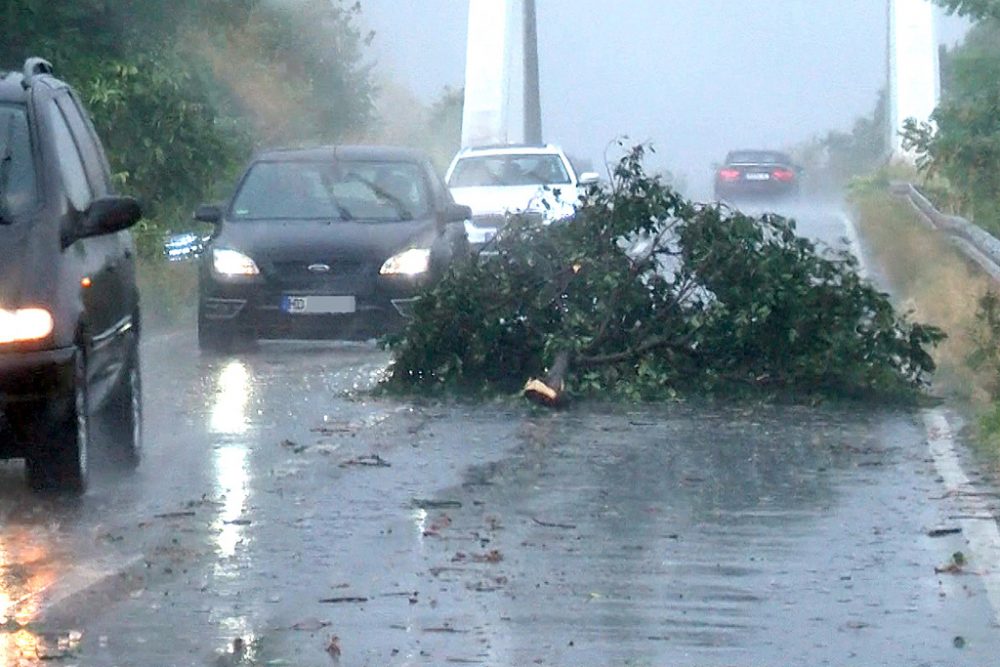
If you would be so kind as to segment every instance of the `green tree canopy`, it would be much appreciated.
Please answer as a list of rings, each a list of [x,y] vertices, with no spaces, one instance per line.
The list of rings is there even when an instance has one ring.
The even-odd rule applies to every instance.
[[[118,184],[143,199],[156,238],[161,226],[177,226],[196,202],[229,180],[255,145],[335,141],[367,124],[372,116],[372,85],[363,52],[371,37],[359,28],[360,3],[337,0],[305,0],[295,3],[243,0],[85,0],[53,3],[48,0],[0,0],[5,39],[0,42],[0,65],[17,70],[28,56],[39,55],[53,62],[57,75],[77,88],[89,108],[107,149]]]
[[[935,0],[937,4],[945,8],[951,13],[957,14],[961,16],[967,16],[979,20],[991,18],[994,19],[1000,19],[1000,0]]]
[[[963,212],[979,224],[995,232],[1000,232],[1000,172],[996,167],[1000,162],[1000,21],[986,20],[977,23],[960,46],[946,53],[942,63],[942,99],[932,118],[933,124],[908,121],[904,133],[905,144],[918,152],[920,166],[927,173],[945,178],[950,185],[951,196]]]

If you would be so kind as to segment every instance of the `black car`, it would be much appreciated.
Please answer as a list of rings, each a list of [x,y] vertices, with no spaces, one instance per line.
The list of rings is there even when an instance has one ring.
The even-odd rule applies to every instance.
[[[768,150],[741,150],[730,152],[726,157],[724,164],[717,169],[715,177],[715,197],[719,200],[731,200],[755,198],[772,198],[795,197],[799,194],[801,171],[787,154]]]
[[[127,230],[142,214],[135,200],[114,195],[105,153],[87,114],[73,90],[53,76],[49,63],[31,58],[20,73],[0,73],[0,414],[0,458],[25,457],[29,483],[36,488],[56,488],[82,493],[86,486],[92,415],[106,414],[113,441],[129,462],[137,462],[141,432],[141,408],[139,352],[139,301],[135,278],[134,243]]]
[[[412,150],[382,147],[347,146],[268,151],[254,159],[242,177],[231,200],[224,206],[201,206],[194,217],[217,226],[201,257],[198,325],[201,349],[219,349],[265,337],[367,339],[396,329],[419,289],[440,276],[450,263],[470,256],[464,222],[472,214],[467,206],[458,206],[424,154]]]

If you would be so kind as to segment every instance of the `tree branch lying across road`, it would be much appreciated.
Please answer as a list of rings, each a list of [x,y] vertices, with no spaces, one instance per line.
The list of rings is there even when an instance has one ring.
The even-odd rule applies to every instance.
[[[653,400],[694,393],[749,392],[754,394],[784,392],[800,397],[876,395],[915,398],[935,368],[928,350],[945,337],[937,328],[913,322],[894,309],[888,297],[859,275],[857,259],[848,252],[825,249],[797,235],[794,221],[773,215],[753,217],[720,206],[692,204],[643,168],[644,147],[630,149],[613,170],[610,185],[589,189],[572,220],[545,227],[528,219],[513,219],[497,236],[495,252],[456,268],[420,298],[404,331],[385,342],[394,356],[384,386],[398,392],[456,391],[483,394],[519,391],[531,377],[548,404],[562,403],[563,394]]]

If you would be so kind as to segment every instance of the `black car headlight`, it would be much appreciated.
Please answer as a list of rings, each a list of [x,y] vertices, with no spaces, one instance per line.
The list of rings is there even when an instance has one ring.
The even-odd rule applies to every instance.
[[[224,276],[255,276],[260,274],[259,268],[252,258],[238,251],[230,249],[219,248],[212,251],[212,262],[213,270],[218,274]]]
[[[395,255],[385,261],[379,271],[380,275],[407,276],[412,277],[426,273],[430,267],[430,249],[422,248],[413,248]]]

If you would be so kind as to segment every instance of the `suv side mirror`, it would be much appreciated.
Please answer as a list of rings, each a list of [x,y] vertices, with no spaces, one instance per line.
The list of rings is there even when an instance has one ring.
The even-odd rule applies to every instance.
[[[130,228],[141,219],[142,215],[141,207],[137,200],[131,197],[109,196],[94,200],[83,214],[72,232],[72,237],[68,241],[118,232]]]
[[[472,218],[472,209],[468,206],[453,203],[446,205],[443,214],[443,219],[445,223],[462,222]]]
[[[588,186],[593,185],[598,183],[600,179],[600,175],[596,172],[585,172],[580,175],[578,180],[578,184],[582,186]]]
[[[222,210],[220,206],[213,204],[201,204],[195,211],[193,215],[194,220],[212,224],[218,224],[222,218]]]

